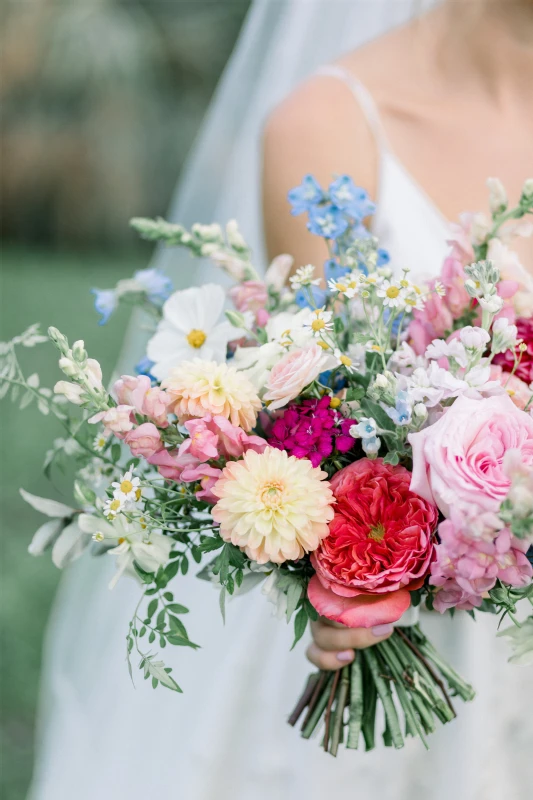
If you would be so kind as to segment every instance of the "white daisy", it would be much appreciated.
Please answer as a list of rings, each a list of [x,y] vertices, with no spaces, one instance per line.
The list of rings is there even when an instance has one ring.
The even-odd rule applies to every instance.
[[[111,498],[106,499],[103,510],[103,514],[109,519],[112,520],[121,512],[125,505],[125,502],[122,497],[114,496],[111,500]]]
[[[336,347],[333,354],[339,366],[342,366],[350,372],[354,371],[354,367],[352,359],[337,348]]]
[[[93,449],[97,452],[101,452],[104,448],[108,442],[108,438],[101,431],[95,438],[93,442]]]
[[[305,327],[310,328],[314,336],[316,337],[320,336],[326,332],[333,330],[334,326],[332,321],[332,312],[326,311],[325,308],[313,310],[309,320],[305,323]]]
[[[244,333],[233,327],[224,317],[225,294],[223,288],[216,284],[207,284],[176,292],[163,304],[163,318],[159,324],[156,333],[147,344],[147,357],[155,363],[150,372],[160,380],[167,377],[171,368],[176,366],[185,360],[197,357],[207,360],[222,362],[226,360],[227,343],[231,340],[239,338]]]
[[[376,295],[384,300],[382,305],[399,309],[405,305],[405,289],[401,287],[398,283],[386,280],[377,288]]]
[[[320,278],[315,279],[313,278],[315,270],[314,266],[310,264],[298,268],[294,275],[290,278],[291,288],[296,291],[305,286],[316,285],[320,284]]]
[[[133,501],[140,499],[141,490],[140,487],[140,479],[137,477],[133,477],[132,471],[127,471],[120,479],[120,481],[113,482],[111,486],[115,487],[114,496],[117,499],[124,502]]]

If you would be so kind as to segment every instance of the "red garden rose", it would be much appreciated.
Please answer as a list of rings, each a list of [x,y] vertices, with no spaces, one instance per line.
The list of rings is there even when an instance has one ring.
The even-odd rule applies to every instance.
[[[525,318],[520,318],[515,321],[518,339],[523,341],[528,348],[521,355],[520,362],[515,372],[516,376],[529,385],[533,380],[533,319]],[[506,352],[496,355],[492,363],[502,366],[503,369],[509,372],[513,371],[515,363],[514,351],[508,349]]]
[[[316,572],[309,585],[308,593],[310,601],[320,614],[351,627],[369,627],[398,620],[410,604],[410,592],[422,585],[434,556],[433,534],[437,524],[438,512],[435,506],[409,490],[412,474],[403,467],[384,464],[382,459],[371,460],[364,458],[339,471],[331,480],[331,488],[336,499],[334,518],[329,525],[329,534],[310,557]]]

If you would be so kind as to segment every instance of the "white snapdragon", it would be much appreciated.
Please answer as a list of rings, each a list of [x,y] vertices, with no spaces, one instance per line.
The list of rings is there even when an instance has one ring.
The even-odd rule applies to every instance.
[[[62,395],[70,402],[76,405],[82,405],[87,399],[85,392],[81,386],[67,381],[58,381],[54,387],[55,394]]]
[[[475,352],[483,352],[491,338],[487,331],[480,327],[466,326],[460,331],[460,340],[466,349],[467,350]]]
[[[504,304],[504,300],[499,296],[495,294],[495,295],[481,297],[478,299],[480,307],[485,311],[486,311],[492,315],[499,313],[502,309]]]
[[[489,177],[486,183],[489,190],[489,205],[491,212],[493,215],[502,213],[507,208],[508,202],[507,195],[504,187],[499,178]]]

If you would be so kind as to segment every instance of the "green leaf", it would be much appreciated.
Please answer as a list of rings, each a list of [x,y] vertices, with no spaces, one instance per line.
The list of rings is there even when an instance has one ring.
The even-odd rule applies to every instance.
[[[383,461],[385,464],[389,464],[395,466],[399,464],[400,459],[399,454],[395,451],[391,451],[385,455]]]
[[[181,571],[183,575],[187,575],[189,565],[187,557],[184,554],[181,561]]]
[[[167,606],[167,610],[175,614],[184,614],[189,613],[189,609],[186,607],[182,605],[176,603],[172,603]]]
[[[219,605],[224,624],[225,622],[225,601],[226,591],[224,587],[222,587],[220,591],[219,598]]]
[[[170,602],[172,602],[174,598],[173,593],[169,592],[165,592],[163,595],[164,599]]]
[[[334,330],[335,334],[339,335],[343,332],[345,327],[342,319],[339,315],[334,318]]]
[[[158,598],[153,598],[148,605],[147,610],[147,618],[151,619],[155,613],[157,609],[158,605]]]
[[[155,624],[156,629],[160,630],[164,630],[166,622],[166,618],[165,611],[164,609],[161,609],[157,617],[156,626]]]
[[[206,538],[199,547],[203,553],[210,552],[222,548],[224,544],[224,540],[217,534],[216,536]]]
[[[169,615],[168,619],[172,634],[176,633],[184,638],[188,639],[188,635],[185,627],[179,618],[171,615]]]
[[[287,603],[286,616],[287,622],[289,622],[299,603],[302,593],[302,586],[299,580],[292,580],[287,590]]]
[[[121,447],[118,443],[114,443],[111,447],[111,457],[112,461],[116,464],[119,460],[121,455]]]
[[[180,568],[180,564],[179,560],[174,560],[169,562],[165,568],[164,573],[167,581],[169,581],[176,576]]]
[[[155,640],[156,636],[154,632],[155,631],[151,631],[149,636],[148,639],[149,643],[152,644]]]
[[[346,396],[346,402],[359,401],[364,397],[365,393],[365,389],[360,386],[351,386],[347,389]]]
[[[166,671],[164,662],[160,661],[153,661],[151,657],[147,657],[144,661],[143,665],[145,673],[145,678],[151,677],[157,681],[162,685],[170,689],[182,693],[181,689],[168,672]]]
[[[171,633],[167,637],[169,643],[175,646],[185,646],[189,647],[193,649],[199,649],[199,645],[192,642],[187,638],[184,637],[177,634]]]
[[[291,649],[291,651],[302,637],[306,629],[308,621],[308,616],[307,611],[304,604],[299,610],[295,617],[294,622],[294,640]]]
[[[133,564],[135,572],[144,584],[149,584],[153,583],[154,579],[154,574],[148,572],[143,569],[134,561]]]

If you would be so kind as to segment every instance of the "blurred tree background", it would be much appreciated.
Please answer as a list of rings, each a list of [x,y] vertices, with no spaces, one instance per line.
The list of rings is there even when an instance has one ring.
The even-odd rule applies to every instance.
[[[45,327],[53,323],[72,338],[82,338],[108,376],[117,358],[128,314],[119,312],[106,328],[98,328],[89,292],[91,286],[107,287],[148,263],[151,250],[137,240],[127,227],[130,216],[164,214],[183,163],[249,7],[249,0],[6,0],[0,10],[1,88],[3,111],[1,134],[0,202],[2,211],[1,340],[9,339],[37,320]],[[42,518],[19,498],[19,485],[34,493],[66,500],[60,483],[52,486],[40,472],[46,451],[61,432],[56,422],[40,415],[32,406],[22,413],[6,399],[2,401],[2,482],[1,525],[2,587],[0,600],[1,648],[1,733],[0,796],[5,800],[23,799],[31,776],[34,728],[43,636],[59,574],[47,556],[34,561],[26,549]],[[24,353],[27,375],[38,369],[44,385],[52,385],[59,378],[54,353],[43,346]]]

